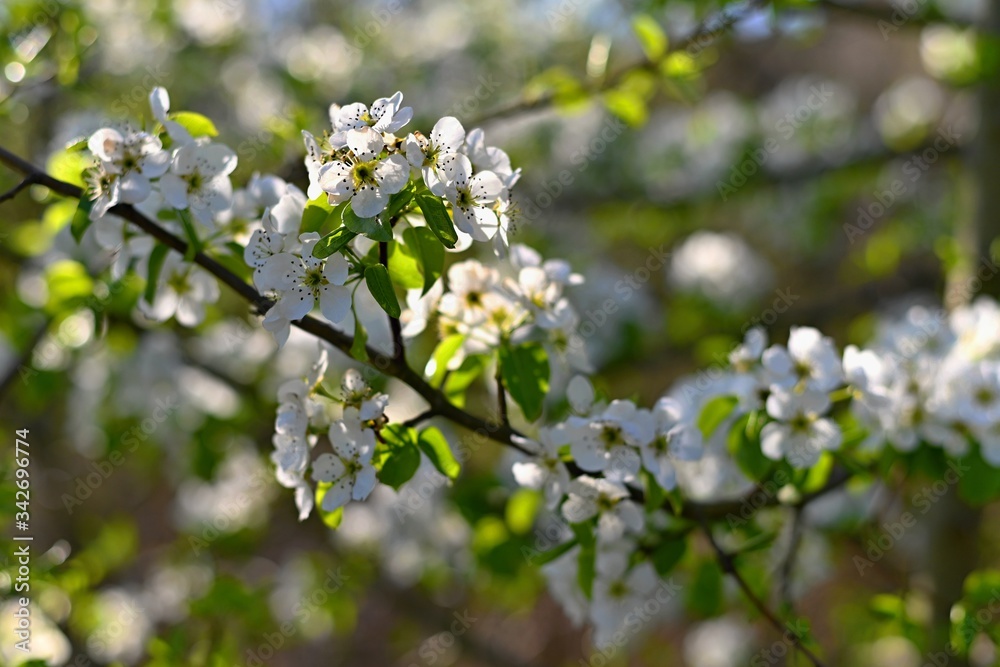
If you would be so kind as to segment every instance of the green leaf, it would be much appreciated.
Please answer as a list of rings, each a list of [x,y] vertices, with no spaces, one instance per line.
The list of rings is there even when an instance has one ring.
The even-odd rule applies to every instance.
[[[757,414],[748,414],[736,421],[729,433],[727,439],[727,449],[742,472],[751,480],[760,481],[767,477],[773,466],[773,462],[762,454],[759,439],[759,432],[757,424],[762,421]],[[729,414],[719,411],[720,415]],[[706,416],[704,411],[701,416]]]
[[[519,535],[527,534],[532,529],[538,511],[542,504],[542,494],[535,490],[524,488],[514,492],[508,500],[505,510],[505,521],[511,533]]]
[[[314,257],[321,259],[329,257],[339,252],[358,235],[344,227],[339,227],[320,239],[313,247],[312,253]]]
[[[448,399],[457,406],[464,408],[467,388],[486,370],[487,358],[482,355],[473,355],[465,359],[458,369],[451,372],[444,382],[442,389]]]
[[[958,483],[958,497],[973,506],[982,506],[1000,496],[1000,471],[986,463],[980,454],[979,447],[974,447],[968,455],[956,461],[951,461],[938,472],[939,478],[944,480],[948,485]],[[937,496],[927,496],[935,500]]]
[[[339,220],[336,214],[334,206],[330,204],[326,195],[323,194],[315,199],[309,201],[306,205],[301,219],[300,230],[301,233],[315,232],[320,232],[326,225],[330,219]]]
[[[381,482],[397,490],[413,477],[420,464],[420,450],[417,445],[414,430],[397,424],[389,424],[381,430],[382,437],[388,449],[383,458],[378,473],[378,477]]]
[[[366,267],[364,277],[369,290],[377,302],[390,317],[398,318],[402,312],[386,267],[380,264]]]
[[[569,551],[574,547],[578,545],[576,538],[569,541],[558,545],[557,546],[530,558],[529,562],[534,566],[541,566],[557,559]]]
[[[447,372],[447,367],[449,362],[461,347],[466,337],[461,334],[451,334],[442,340],[437,346],[431,356],[425,369],[425,375],[429,377],[430,384],[436,388],[440,387],[443,380]]]
[[[351,356],[356,359],[366,363],[369,359],[366,346],[367,342],[367,333],[356,313],[354,314],[354,335],[350,351]]]
[[[683,558],[686,552],[687,546],[687,539],[683,536],[676,539],[666,540],[656,547],[651,556],[652,563],[658,574],[662,577],[666,577]]]
[[[178,214],[188,242],[188,247],[185,253],[184,258],[186,262],[191,262],[197,253],[201,251],[202,247],[201,241],[197,234],[192,218],[188,210],[179,210]]]
[[[528,421],[534,421],[541,417],[545,397],[549,388],[549,365],[546,352],[540,344],[529,344],[512,347],[506,344],[501,346],[499,353],[502,377],[505,385],[512,398],[521,408]]]
[[[415,199],[429,228],[434,234],[446,247],[451,248],[455,247],[458,237],[451,219],[446,208],[440,198],[430,195],[417,195]]]
[[[710,438],[728,416],[732,413],[738,402],[736,397],[732,396],[719,396],[706,403],[701,412],[698,419],[698,426],[706,440]]]
[[[91,224],[90,212],[93,206],[93,201],[85,196],[80,199],[71,222],[71,232],[74,239],[78,244],[82,241],[82,237]]]
[[[767,531],[759,534],[746,541],[733,551],[733,555],[740,554],[744,554],[768,548],[778,537],[778,533],[771,531]]]
[[[145,301],[149,304],[153,303],[158,286],[159,275],[169,250],[168,246],[157,243],[150,255],[148,262],[148,270],[144,296]]]
[[[403,190],[391,196],[390,200],[383,214],[384,218],[391,221],[394,218],[413,200],[414,192],[409,186]]]
[[[322,482],[317,485],[315,496],[315,505],[325,525],[334,530],[338,528],[342,520],[344,508],[342,507],[338,508],[332,512],[328,512],[322,509],[322,505],[323,499],[328,491],[333,485],[329,482]]]
[[[370,218],[364,218],[358,217],[351,207],[345,207],[343,211],[343,222],[345,227],[351,231],[358,234],[362,234],[373,240],[381,242],[387,242],[393,240],[392,230],[387,222],[385,222],[378,216]]]
[[[199,137],[208,136],[213,137],[218,136],[218,131],[212,121],[208,118],[195,112],[182,111],[169,114],[168,118],[176,122],[189,132],[192,137]]]
[[[641,13],[635,15],[632,20],[632,27],[643,51],[649,61],[655,62],[665,54],[668,43],[667,37],[659,23],[649,15]]]
[[[706,560],[700,564],[688,589],[687,606],[694,612],[703,616],[713,616],[721,610],[723,593],[723,574],[718,564],[713,560]]]
[[[578,583],[583,593],[587,599],[592,599],[593,584],[596,573],[595,563],[596,559],[596,547],[592,544],[583,546],[582,545],[578,559]]]
[[[71,260],[61,260],[48,265],[45,270],[45,277],[48,295],[46,310],[54,314],[75,309],[93,294],[94,282],[84,266],[78,262]]]
[[[445,254],[444,249],[432,231],[423,227],[411,227],[404,231],[403,236],[406,246],[412,252],[420,267],[423,278],[422,287],[425,295],[440,277],[443,271]]]
[[[393,283],[407,289],[418,289],[423,287],[424,281],[422,262],[418,249],[411,246],[404,233],[404,243],[393,243],[389,249],[388,256],[388,270]]]
[[[443,474],[450,479],[454,479],[458,477],[461,467],[443,434],[435,427],[428,427],[419,432],[417,443],[419,447],[439,472]]]

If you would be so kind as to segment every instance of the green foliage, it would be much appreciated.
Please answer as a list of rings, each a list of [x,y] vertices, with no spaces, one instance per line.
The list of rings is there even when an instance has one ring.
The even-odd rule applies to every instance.
[[[458,240],[458,237],[449,213],[440,199],[431,195],[418,195],[413,198],[421,211],[429,229],[447,248],[454,248]]]
[[[376,301],[391,318],[398,318],[402,312],[387,269],[380,263],[366,267],[364,275],[367,286]]]
[[[450,479],[456,479],[461,471],[461,467],[446,439],[439,429],[431,426],[420,431],[418,436],[417,445],[439,472],[440,472]]]
[[[549,370],[548,356],[544,348],[537,344],[527,344],[515,346],[502,344],[499,354],[499,362],[504,385],[514,400],[521,408],[526,418],[533,422],[541,417],[545,398],[549,389]]]
[[[192,137],[196,138],[203,137],[215,137],[219,134],[217,129],[212,121],[204,115],[195,112],[185,111],[169,113],[168,118],[180,125],[190,133]]]
[[[381,430],[381,436],[382,442],[379,462],[378,477],[379,481],[397,490],[405,483],[411,479],[419,467],[421,450],[419,446],[416,430],[395,424],[389,424]]]

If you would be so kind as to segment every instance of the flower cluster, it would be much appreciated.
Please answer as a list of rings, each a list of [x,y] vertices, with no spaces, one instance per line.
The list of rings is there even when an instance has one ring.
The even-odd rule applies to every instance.
[[[510,248],[509,266],[492,267],[472,258],[451,265],[447,272],[447,289],[439,285],[425,293],[419,289],[407,290],[407,307],[401,315],[404,337],[411,338],[423,332],[436,315],[439,337],[461,336],[461,346],[448,363],[448,370],[456,370],[469,355],[493,353],[503,341],[521,342],[531,340],[541,342],[546,348],[551,361],[563,360],[569,369],[580,371],[589,370],[584,342],[576,330],[581,319],[565,294],[565,287],[583,284],[583,277],[573,272],[567,262],[557,259],[543,260],[537,252],[523,245],[515,245]]]
[[[450,203],[455,224],[463,236],[464,245],[473,240],[493,243],[499,254],[506,248],[510,219],[510,190],[520,177],[520,170],[513,170],[508,155],[499,148],[487,146],[482,130],[475,129],[467,133],[456,117],[445,117],[436,122],[428,137],[416,130],[404,137],[396,135],[413,118],[412,108],[402,106],[402,94],[398,92],[390,98],[380,98],[369,107],[360,103],[330,106],[329,114],[332,130],[318,138],[308,132],[303,132],[307,153],[306,164],[310,180],[308,195],[313,198],[325,193],[332,205],[347,203],[358,218],[376,218],[384,213],[392,196],[404,190],[414,178],[417,191],[425,191]]]
[[[373,391],[356,368],[347,370],[342,378],[340,396],[334,396],[322,386],[327,366],[327,354],[324,349],[307,378],[289,380],[279,388],[272,459],[276,467],[276,476],[281,485],[294,490],[300,520],[304,520],[312,512],[316,492],[305,478],[310,468],[312,479],[318,483],[322,509],[328,513],[338,510],[352,500],[364,500],[376,486],[376,473],[372,460],[376,445],[376,431],[386,421],[384,411],[388,403],[388,396]],[[328,442],[331,450],[312,458],[312,450]],[[336,403],[341,406],[340,418],[331,418]]]
[[[813,466],[825,452],[841,449],[844,439],[844,420],[836,418],[838,403],[844,403],[864,434],[860,448],[871,453],[887,444],[900,452],[914,451],[920,443],[942,448],[951,456],[965,456],[976,442],[985,461],[1000,467],[1000,335],[992,328],[1000,322],[1000,305],[985,296],[969,306],[963,306],[948,314],[916,306],[900,318],[883,324],[871,347],[864,349],[849,344],[840,354],[830,339],[811,327],[792,327],[787,345],[768,345],[764,330],[751,328],[742,344],[729,355],[731,365],[706,391],[694,391],[691,382],[676,389],[677,396],[697,395],[692,404],[696,411],[722,396],[734,399],[733,416],[757,414],[765,421],[759,434],[761,452],[773,461],[785,460],[797,469]]]
[[[204,136],[195,137],[169,115],[169,97],[163,88],[155,88],[149,96],[156,128],[151,132],[130,128],[100,128],[88,138],[87,147],[95,159],[95,165],[87,171],[86,178],[92,201],[89,215],[93,222],[93,239],[114,256],[113,274],[122,276],[135,259],[140,269],[148,270],[154,242],[150,238],[131,235],[124,221],[110,212],[119,204],[130,204],[149,217],[162,220],[168,230],[180,236],[191,236],[195,229],[215,231],[217,219],[231,209],[234,193],[229,176],[236,167],[237,157],[231,149]],[[204,304],[217,301],[218,287],[208,275],[188,262],[168,256],[158,276],[151,276],[158,286],[153,300],[140,300],[139,309],[149,318],[159,322],[175,316],[179,323],[192,327],[204,319]],[[185,234],[184,221],[190,222],[191,233]]]

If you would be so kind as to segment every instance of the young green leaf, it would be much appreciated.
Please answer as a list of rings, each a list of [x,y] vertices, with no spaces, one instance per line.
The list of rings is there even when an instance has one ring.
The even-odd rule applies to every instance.
[[[382,437],[388,449],[382,460],[381,467],[378,471],[378,479],[383,483],[397,490],[413,477],[420,464],[420,451],[416,443],[415,430],[395,424],[391,424],[382,429]]]
[[[442,274],[444,265],[444,249],[432,231],[424,227],[411,227],[404,231],[403,236],[406,246],[414,256],[421,269],[423,294],[427,293]]]
[[[542,495],[536,490],[524,488],[514,492],[508,500],[505,510],[505,521],[512,534],[521,535],[528,533],[534,525],[535,518],[542,504]]]
[[[176,122],[189,132],[194,138],[206,136],[213,137],[218,135],[218,131],[212,121],[208,118],[195,112],[182,111],[169,114],[169,118]]]
[[[366,363],[369,359],[366,346],[367,342],[367,333],[356,313],[354,316],[355,321],[354,330],[354,335],[350,351],[351,356],[356,359]]]
[[[357,234],[344,227],[339,227],[320,239],[313,247],[313,256],[320,259],[329,257],[343,249],[347,244],[357,236]]]
[[[666,540],[656,547],[652,554],[651,559],[652,563],[658,574],[662,577],[666,577],[682,559],[686,553],[687,545],[687,540],[682,536],[675,539]]]
[[[575,538],[571,540],[560,544],[552,548],[537,555],[533,555],[528,558],[529,563],[534,566],[540,566],[553,561],[565,554],[579,544]]]
[[[648,60],[652,62],[658,61],[665,53],[668,43],[668,39],[659,23],[649,15],[640,13],[635,15],[632,20],[632,26],[641,47]]]
[[[157,243],[151,252],[148,262],[148,268],[147,279],[144,294],[145,301],[150,304],[154,302],[159,280],[159,276],[166,257],[170,249],[165,245]]]
[[[444,436],[439,429],[431,426],[419,432],[417,443],[419,447],[439,472],[443,474],[450,479],[455,479],[459,475],[461,467]]]
[[[442,340],[437,346],[431,356],[425,369],[425,373],[433,387],[440,387],[447,372],[447,367],[449,362],[461,347],[466,337],[461,334],[451,334]]]
[[[362,218],[357,216],[351,207],[345,207],[343,211],[343,223],[346,228],[358,234],[362,234],[373,240],[381,242],[387,242],[393,239],[392,231],[387,222],[383,222],[382,217]]]
[[[91,224],[90,212],[94,203],[92,199],[85,196],[80,198],[79,203],[73,216],[71,223],[71,232],[74,239],[78,244],[82,241],[82,237]]]
[[[468,388],[486,369],[487,359],[484,355],[474,355],[466,358],[459,367],[450,373],[444,382],[442,389],[449,401],[459,407],[464,407]]]
[[[404,232],[404,243],[394,243],[390,246],[388,254],[388,262],[389,274],[394,284],[398,285],[406,289],[415,289],[422,288],[424,284],[423,270],[421,256],[418,248],[413,247]]]
[[[499,354],[502,378],[507,389],[513,399],[521,408],[526,418],[531,421],[535,421],[541,416],[545,397],[549,388],[549,376],[550,370],[547,355],[543,347],[538,344],[529,344],[512,347],[506,344],[501,346]]]
[[[697,424],[703,435],[706,439],[710,438],[726,418],[731,414],[737,403],[736,397],[724,395],[712,399],[705,404],[697,420]]]
[[[458,237],[451,219],[446,208],[440,198],[430,195],[417,195],[415,199],[429,228],[446,247],[451,248],[455,247]]]
[[[335,207],[330,204],[326,195],[323,194],[315,199],[309,201],[306,205],[301,219],[300,230],[302,233],[313,232],[320,232],[327,224],[331,220],[336,220],[339,226],[341,216],[336,216]]]
[[[402,312],[386,267],[380,264],[367,266],[364,276],[367,286],[376,301],[391,318],[398,318]]]

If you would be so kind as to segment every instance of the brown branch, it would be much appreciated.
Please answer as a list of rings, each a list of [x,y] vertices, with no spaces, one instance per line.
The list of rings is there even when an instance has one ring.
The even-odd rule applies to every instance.
[[[677,42],[671,43],[663,57],[672,53],[685,50],[700,50],[706,47],[705,40],[710,44],[741,19],[766,5],[769,0],[748,0],[739,7],[728,7],[708,17],[691,33]],[[535,110],[547,108],[555,104],[558,97],[556,93],[549,92],[532,98],[522,98],[496,108],[475,119],[472,124],[477,125]],[[617,85],[630,73],[644,70],[658,73],[661,61],[652,61],[647,58],[643,59],[622,68],[601,81],[586,88],[585,93],[589,96],[597,95],[612,89]]]
[[[755,593],[735,566],[734,555],[727,552],[717,543],[707,523],[703,523],[702,528],[711,546],[715,552],[720,566],[724,572],[732,577],[750,602],[778,632],[789,637],[793,646],[809,659],[811,663],[817,667],[824,667],[824,663],[808,648],[804,645],[802,637],[791,627],[783,622]]]
[[[0,196],[0,203],[2,203],[12,199],[18,195],[21,191],[36,183],[36,179],[34,175],[28,174],[22,181]]]
[[[514,441],[513,435],[521,435],[506,422],[498,424],[469,413],[450,402],[442,392],[432,386],[403,360],[386,354],[370,346],[366,346],[369,367],[398,379],[416,391],[429,405],[429,409],[410,422],[438,415],[477,434],[530,456],[533,452]],[[688,519],[717,520],[740,514],[748,506],[756,509],[779,504],[776,495],[772,494],[764,504],[750,505],[753,493],[744,498],[712,503],[688,502],[678,514]],[[192,260],[224,283],[264,314],[274,303],[215,260],[202,252],[197,252]],[[86,194],[77,186],[54,178],[18,156],[0,146],[0,162],[45,186],[57,194],[78,199]],[[148,218],[131,206],[118,204],[108,212],[131,222],[157,240],[183,255],[187,253],[188,244]],[[328,343],[350,357],[354,338],[309,315],[292,323],[296,327]],[[851,477],[851,473],[843,469],[834,471],[825,487],[802,498],[803,505],[841,486]],[[641,492],[633,489],[633,498],[640,502],[644,499]],[[575,477],[584,473],[575,466],[569,466]]]

